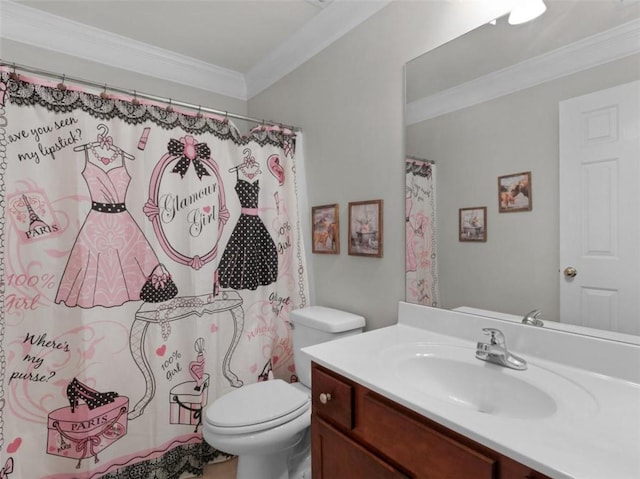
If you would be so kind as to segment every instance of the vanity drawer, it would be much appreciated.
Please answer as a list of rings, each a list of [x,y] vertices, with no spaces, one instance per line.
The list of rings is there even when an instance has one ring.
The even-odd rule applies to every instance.
[[[425,423],[414,418],[374,393],[366,392],[358,401],[357,429],[360,436],[369,444],[394,463],[401,464],[408,468],[417,478],[452,479],[468,478],[481,479],[492,479],[496,477],[498,461],[430,427]]]
[[[348,430],[353,429],[353,418],[354,386],[348,382],[344,378],[340,378],[315,365],[312,371],[312,404],[314,413],[325,420]]]

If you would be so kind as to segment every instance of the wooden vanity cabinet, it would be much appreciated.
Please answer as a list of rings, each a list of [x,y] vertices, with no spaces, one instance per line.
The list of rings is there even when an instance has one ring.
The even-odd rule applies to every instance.
[[[399,479],[403,478],[434,479],[551,479],[546,476],[438,424],[356,383],[314,363],[312,371],[312,479]]]

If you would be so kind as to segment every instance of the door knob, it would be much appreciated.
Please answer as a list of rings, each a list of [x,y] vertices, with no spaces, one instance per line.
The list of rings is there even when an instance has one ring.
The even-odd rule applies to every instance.
[[[322,404],[327,404],[327,402],[331,401],[332,397],[330,393],[322,393],[319,395],[319,399]]]
[[[575,278],[573,277],[577,276],[577,270],[573,267],[570,266],[564,269],[564,275],[569,278]]]

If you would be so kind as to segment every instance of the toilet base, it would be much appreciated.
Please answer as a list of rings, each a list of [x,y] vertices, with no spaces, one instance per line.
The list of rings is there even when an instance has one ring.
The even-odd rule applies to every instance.
[[[311,461],[310,438],[310,428],[307,428],[300,436],[298,442],[292,446],[278,452],[264,455],[242,454],[238,455],[238,462],[236,479],[311,479]]]
[[[238,456],[238,462],[236,479],[254,479],[258,478],[271,479],[290,479],[289,476],[287,460],[288,455],[286,450],[279,453],[266,455],[250,455],[246,454]]]
[[[311,479],[311,457],[310,450],[306,457],[293,467],[291,463],[289,465],[289,479]]]
[[[311,446],[310,428],[307,428],[304,432],[302,438],[298,444],[291,450],[287,460],[289,472],[289,479],[311,479]]]

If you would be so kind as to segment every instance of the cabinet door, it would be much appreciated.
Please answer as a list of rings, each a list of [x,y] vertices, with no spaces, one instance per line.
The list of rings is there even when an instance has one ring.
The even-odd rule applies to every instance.
[[[312,479],[408,479],[407,477],[326,423],[314,416],[312,420]]]
[[[404,467],[418,478],[431,479],[495,479],[498,461],[494,458],[437,430],[410,416],[396,404],[374,393],[368,392],[359,403],[357,424],[360,433],[367,444],[384,453],[387,458]]]

